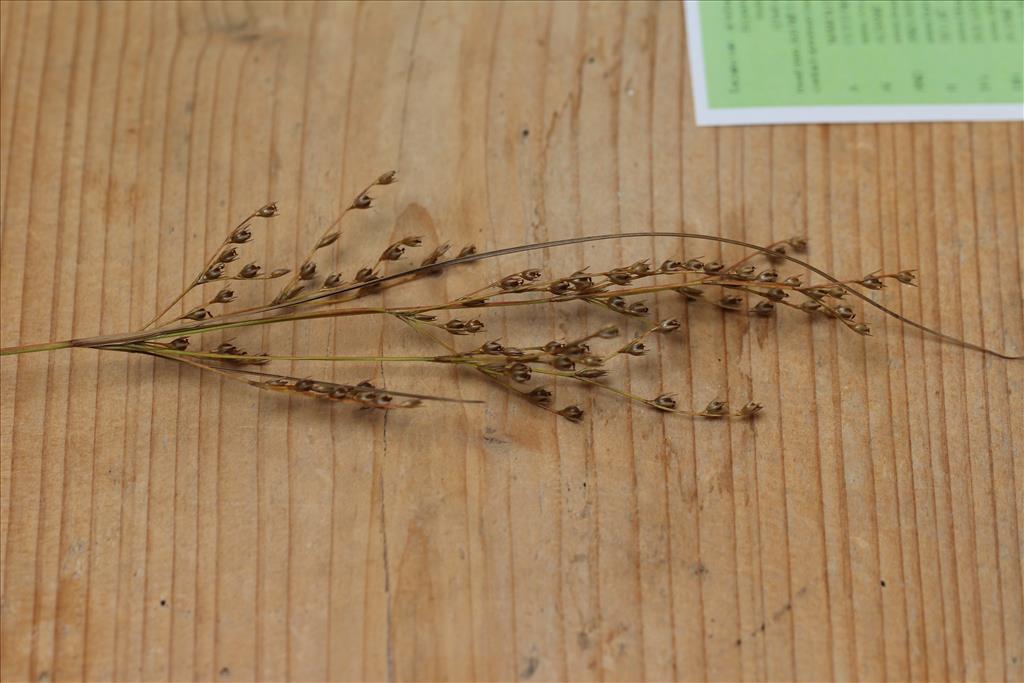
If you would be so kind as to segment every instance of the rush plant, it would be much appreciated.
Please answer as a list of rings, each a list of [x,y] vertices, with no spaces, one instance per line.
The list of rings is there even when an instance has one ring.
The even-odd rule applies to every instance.
[[[806,240],[796,237],[764,246],[712,235],[670,232],[640,232],[597,235],[521,245],[479,253],[471,244],[453,252],[448,242],[434,247],[416,264],[410,265],[406,252],[424,246],[420,236],[408,236],[384,247],[374,262],[359,267],[350,278],[332,270],[347,216],[374,206],[370,192],[397,182],[397,173],[389,170],[363,189],[293,268],[270,268],[244,257],[266,222],[279,214],[275,202],[258,208],[233,227],[186,287],[141,329],[127,333],[5,348],[0,356],[76,348],[146,355],[182,364],[264,390],[383,410],[416,407],[427,401],[464,401],[374,386],[369,381],[347,384],[270,371],[274,364],[302,361],[409,363],[458,367],[498,384],[535,406],[577,423],[585,417],[577,404],[555,402],[555,385],[572,386],[607,392],[658,411],[702,418],[750,418],[763,409],[754,400],[737,407],[716,399],[699,408],[681,407],[672,393],[645,398],[616,387],[608,381],[619,363],[647,355],[650,336],[673,334],[682,324],[675,318],[652,320],[647,300],[664,292],[686,303],[715,306],[728,314],[767,317],[784,308],[812,318],[826,318],[858,336],[872,333],[856,309],[867,305],[943,341],[1005,359],[1021,359],[948,336],[900,315],[864,294],[890,285],[915,286],[915,271],[875,272],[855,279],[840,279],[792,255],[806,250]],[[508,255],[592,242],[654,237],[693,242],[711,242],[742,247],[748,254],[732,264],[679,255],[656,262],[644,259],[602,271],[583,269],[550,275],[535,267],[513,272],[453,299],[392,308],[362,301],[385,290],[444,274],[451,268]],[[381,316],[400,322],[438,345],[435,356],[279,355],[267,350],[249,351],[229,341],[205,345],[209,335],[254,327],[359,316]],[[644,320],[642,332],[624,338],[614,323],[571,339],[534,339],[519,347],[487,337],[485,318],[491,308],[576,304],[601,308],[611,317]],[[262,305],[231,309],[239,288],[274,280],[276,293]],[[192,297],[202,303],[175,310]]]

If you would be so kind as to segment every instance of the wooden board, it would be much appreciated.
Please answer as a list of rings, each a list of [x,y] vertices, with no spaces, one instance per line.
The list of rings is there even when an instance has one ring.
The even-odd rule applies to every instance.
[[[386,417],[271,395],[153,360],[78,350],[3,359],[0,425],[3,680],[358,680],[411,679],[1024,680],[1024,368],[933,340],[869,311],[875,335],[867,339],[790,311],[763,322],[663,297],[655,313],[685,318],[684,329],[620,371],[615,382],[645,397],[674,390],[683,406],[756,398],[766,412],[751,424],[664,417],[607,396],[560,386],[558,404],[578,400],[590,419],[580,427],[550,416],[471,376],[440,369],[307,363],[295,372],[486,400],[486,406],[434,406]],[[283,208],[256,248],[267,264],[288,265],[369,178],[398,167],[402,180],[351,222],[344,247],[349,270],[395,235],[492,247],[567,236],[648,229],[697,231],[757,241],[807,234],[810,260],[844,276],[916,266],[922,286],[879,292],[879,300],[953,335],[1018,354],[1023,351],[1024,129],[1020,124],[797,126],[698,130],[693,121],[681,4],[3,3],[0,7],[0,229],[3,346],[122,331],[140,326],[192,276],[232,223],[271,198]],[[441,300],[528,264],[563,273],[651,256],[738,257],[704,244],[634,239],[482,264],[387,295],[387,303]],[[430,348],[399,323],[376,320],[279,327],[245,338],[277,353],[402,353]],[[490,334],[520,345],[573,334],[609,321],[610,313],[573,305],[484,315]]]

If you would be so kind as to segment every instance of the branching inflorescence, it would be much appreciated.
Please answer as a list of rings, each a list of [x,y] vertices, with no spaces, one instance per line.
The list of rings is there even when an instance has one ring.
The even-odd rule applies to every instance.
[[[735,408],[716,398],[697,410],[680,407],[673,393],[644,398],[614,386],[606,381],[619,363],[648,354],[649,336],[673,334],[682,325],[676,318],[650,320],[649,298],[666,292],[686,302],[715,306],[730,314],[766,317],[785,307],[814,318],[828,318],[859,335],[871,335],[869,324],[859,319],[853,303],[866,303],[911,326],[949,342],[1006,359],[1020,359],[953,338],[909,320],[871,299],[863,290],[879,290],[891,283],[915,286],[915,271],[875,272],[853,280],[840,280],[790,254],[806,251],[806,241],[798,236],[765,246],[710,235],[658,232],[625,233],[566,239],[479,252],[470,244],[449,257],[451,244],[438,245],[417,265],[386,274],[387,264],[404,260],[407,251],[424,245],[421,236],[407,236],[385,247],[373,263],[360,266],[350,279],[332,269],[347,214],[374,206],[370,191],[397,182],[397,172],[389,170],[361,191],[294,268],[268,269],[243,257],[262,224],[279,215],[275,202],[260,207],[235,226],[184,290],[138,332],[3,349],[3,355],[69,348],[88,348],[148,355],[179,363],[266,390],[383,410],[414,407],[426,401],[476,402],[379,388],[367,381],[345,384],[270,372],[264,367],[275,362],[315,361],[433,364],[463,368],[501,386],[532,405],[578,423],[585,417],[577,404],[555,404],[555,385],[562,383],[610,393],[658,411],[705,418],[749,418],[759,413],[763,406],[753,401]],[[388,289],[446,272],[451,267],[512,254],[603,240],[623,240],[636,237],[702,240],[744,247],[749,255],[733,263],[681,257],[665,259],[657,265],[645,259],[603,271],[583,269],[553,277],[533,267],[512,273],[448,301],[411,306],[363,306],[352,303]],[[404,324],[440,347],[436,356],[277,355],[263,351],[251,353],[228,341],[202,350],[202,335],[257,326],[351,316],[385,316]],[[493,339],[465,346],[464,338],[485,338],[484,315],[489,308],[578,302],[606,310],[610,315],[646,321],[642,333],[624,339],[617,325],[607,324],[596,331],[570,340],[532,340],[532,345],[514,347]],[[283,281],[267,304],[235,310],[225,308],[237,299],[236,289],[251,281]],[[204,293],[203,302],[168,320],[168,314],[196,289]],[[798,266],[817,279],[779,271],[785,264]],[[211,296],[206,285],[219,287]]]

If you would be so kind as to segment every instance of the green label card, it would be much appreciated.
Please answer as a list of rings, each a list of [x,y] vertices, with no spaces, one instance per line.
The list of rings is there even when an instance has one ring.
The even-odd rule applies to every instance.
[[[1024,120],[1024,0],[684,0],[697,125],[729,125],[775,123],[988,120]]]

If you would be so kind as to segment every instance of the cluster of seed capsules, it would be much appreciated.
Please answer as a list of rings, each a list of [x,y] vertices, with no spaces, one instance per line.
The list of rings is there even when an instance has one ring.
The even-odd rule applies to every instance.
[[[584,417],[584,410],[575,404],[559,408],[554,406],[554,393],[546,386],[526,386],[539,377],[575,381],[612,392],[622,397],[660,411],[709,418],[734,417],[751,417],[763,409],[759,403],[751,402],[733,411],[725,401],[715,400],[697,412],[679,408],[674,394],[664,393],[652,398],[641,397],[605,384],[601,381],[609,374],[608,366],[616,357],[643,357],[650,351],[644,339],[653,334],[669,334],[681,328],[681,323],[675,318],[660,321],[635,337],[603,354],[592,348],[591,342],[596,339],[611,340],[621,335],[617,325],[608,325],[589,335],[570,341],[551,340],[541,345],[522,347],[505,346],[497,340],[487,341],[471,351],[433,357],[433,362],[454,364],[470,368],[499,383],[534,405],[573,422],[581,422]],[[433,325],[457,335],[470,334],[465,330],[482,331],[483,323],[478,320],[437,323],[432,315],[410,314],[403,317],[410,323]]]

